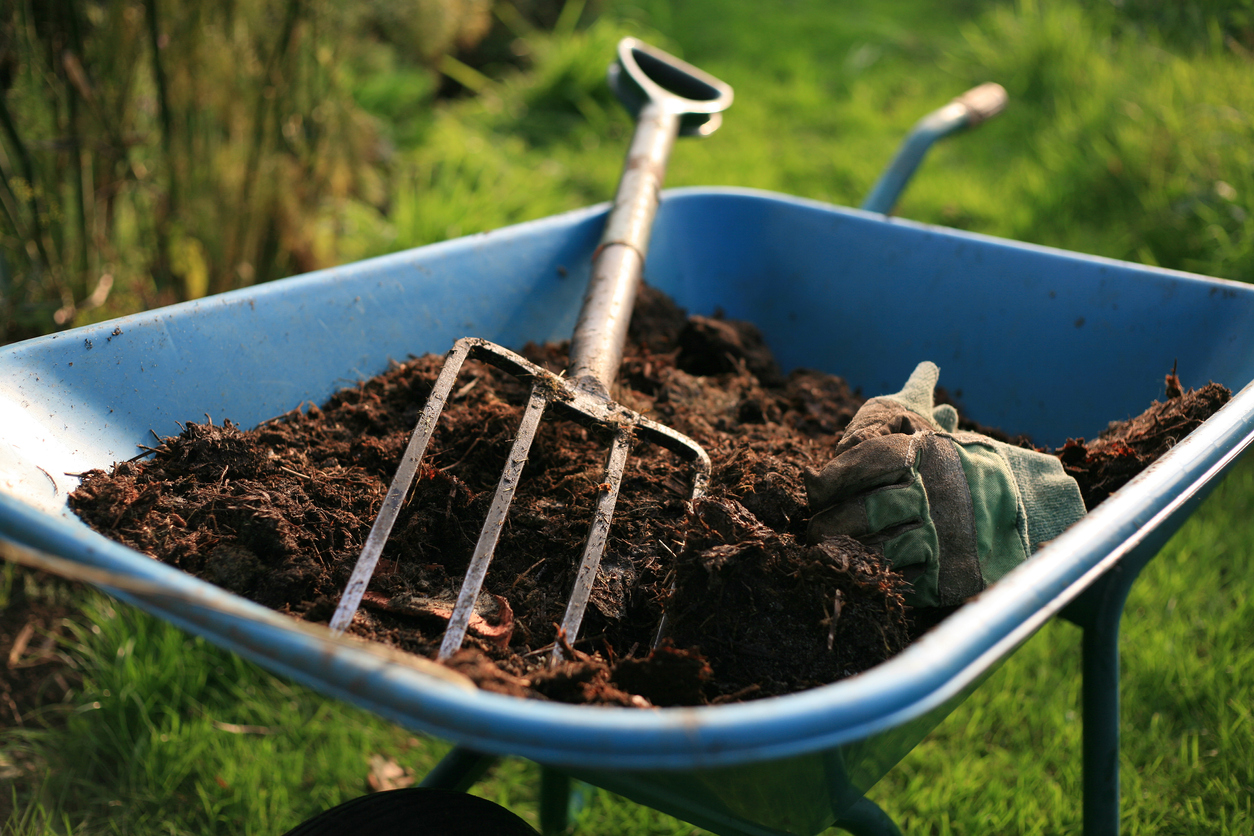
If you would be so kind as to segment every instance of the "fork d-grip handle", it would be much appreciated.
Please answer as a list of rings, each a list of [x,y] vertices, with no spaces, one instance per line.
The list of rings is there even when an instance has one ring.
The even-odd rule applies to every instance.
[[[636,125],[614,201],[593,263],[590,281],[573,334],[567,377],[583,389],[606,400],[621,363],[626,336],[646,257],[652,227],[671,150],[678,135],[707,135],[719,127],[722,111],[730,105],[733,95],[730,86],[696,68],[634,38],[625,38],[619,43],[617,60],[609,69],[609,83],[620,100],[636,117]]]

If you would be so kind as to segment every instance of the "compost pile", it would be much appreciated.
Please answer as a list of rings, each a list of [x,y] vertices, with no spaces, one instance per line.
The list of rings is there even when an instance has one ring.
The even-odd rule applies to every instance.
[[[714,462],[710,494],[690,504],[690,466],[665,450],[640,442],[630,457],[607,548],[580,636],[572,647],[557,633],[597,496],[609,441],[597,430],[547,416],[533,448],[462,650],[446,662],[487,690],[557,701],[641,706],[709,704],[791,693],[854,675],[889,658],[945,613],[912,611],[903,602],[903,578],[852,539],[805,546],[804,468],[822,467],[863,398],[838,377],[806,369],[783,376],[755,327],[717,317],[688,317],[663,295],[645,288],[637,304],[616,400],[698,440]],[[312,622],[329,621],[444,358],[431,355],[410,360],[319,405],[308,404],[246,432],[231,424],[190,424],[136,460],[84,474],[70,506],[92,526],[122,543],[264,605]],[[464,369],[352,627],[352,633],[433,659],[527,397],[527,385],[493,368],[472,362]],[[1072,440],[1059,453],[1091,503],[1100,501],[1212,413],[1228,396],[1220,386],[1184,393],[1168,379],[1169,399],[1138,419],[1113,426],[1092,444]],[[527,345],[522,354],[555,372],[566,368],[566,344]],[[562,644],[567,662],[547,666],[553,643]],[[962,427],[1006,437],[963,419]]]

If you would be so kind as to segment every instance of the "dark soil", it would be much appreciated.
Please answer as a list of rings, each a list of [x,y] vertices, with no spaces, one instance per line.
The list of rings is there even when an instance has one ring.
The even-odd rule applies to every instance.
[[[1079,482],[1087,509],[1091,509],[1120,488],[1189,434],[1231,399],[1229,389],[1212,382],[1197,390],[1184,391],[1174,369],[1165,379],[1166,401],[1153,403],[1144,413],[1127,421],[1114,422],[1094,440],[1086,444],[1083,439],[1071,440],[1057,452],[1067,472]]]
[[[560,666],[547,667],[560,622],[602,478],[607,440],[603,431],[547,416],[529,460],[462,650],[447,662],[486,689],[535,698],[637,706],[705,704],[790,693],[861,672],[898,653],[936,613],[910,613],[901,598],[905,581],[853,540],[806,547],[803,470],[824,464],[862,398],[836,376],[804,369],[783,376],[754,326],[719,318],[687,317],[663,296],[646,290],[639,302],[615,399],[692,437],[706,448],[714,465],[709,495],[690,503],[690,467],[668,451],[640,442],[630,458],[606,552],[580,636]],[[179,436],[163,439],[150,458],[85,474],[70,504],[91,525],[114,539],[267,606],[310,621],[328,622],[444,358],[425,355],[340,393],[322,406],[308,404],[255,428],[188,424]],[[530,387],[511,376],[473,361],[464,370],[350,631],[425,656],[434,657]],[[1175,440],[1215,409],[1219,386],[1170,400],[1090,444],[1072,441],[1060,453],[1091,501],[1098,501],[1171,445],[1150,435],[1169,423]],[[564,370],[566,345],[526,346],[524,356],[556,372]]]

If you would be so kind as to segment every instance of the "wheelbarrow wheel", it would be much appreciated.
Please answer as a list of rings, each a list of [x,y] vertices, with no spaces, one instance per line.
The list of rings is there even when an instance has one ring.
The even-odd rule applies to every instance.
[[[368,833],[374,836],[468,836],[475,834],[499,834],[503,836],[538,836],[537,832],[517,816],[499,805],[475,796],[459,792],[421,788],[406,788],[362,796],[329,809],[289,830],[284,836],[341,836],[352,833]]]

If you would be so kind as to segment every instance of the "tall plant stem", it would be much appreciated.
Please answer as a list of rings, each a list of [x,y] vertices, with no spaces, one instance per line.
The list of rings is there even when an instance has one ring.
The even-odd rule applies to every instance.
[[[33,162],[12,118],[4,98],[0,95],[0,125],[9,141],[26,182],[30,194],[29,199],[31,218],[30,236],[28,240],[33,242],[44,269],[50,268],[52,263],[45,245],[40,213],[41,209],[36,187],[36,181]]]
[[[68,120],[70,151],[73,159],[70,168],[70,174],[74,181],[74,188],[78,242],[75,263],[78,280],[71,282],[72,294],[77,298],[84,296],[91,282],[89,278],[89,241],[87,211],[87,197],[84,185],[85,170],[80,125],[80,94],[72,82],[66,85],[68,101]],[[75,57],[84,55],[82,39],[74,6],[75,0],[63,0],[69,34]],[[62,52],[62,62],[67,61],[66,56]],[[68,80],[69,70],[66,66],[66,76]]]
[[[239,212],[232,246],[227,252],[228,261],[224,266],[225,274],[218,276],[213,291],[228,290],[232,284],[231,274],[242,256],[248,232],[251,226],[252,202],[255,182],[264,148],[267,117],[272,106],[266,92],[281,59],[289,49],[300,14],[300,0],[287,0],[284,23],[275,46],[267,58],[256,103],[253,121],[253,136],[236,206]],[[274,90],[272,96],[277,99],[278,91]]]
[[[157,197],[153,221],[156,249],[151,269],[154,281],[158,289],[173,289],[175,279],[170,261],[170,239],[169,228],[171,219],[178,216],[178,180],[175,157],[172,148],[172,117],[168,94],[166,76],[160,48],[160,31],[157,5],[156,0],[145,0],[146,21],[161,132],[161,145],[167,176],[165,192]]]
[[[178,176],[175,167],[175,156],[173,150],[173,118],[168,93],[168,88],[164,64],[161,56],[160,35],[157,0],[145,0],[146,20],[150,44],[153,76],[158,106],[158,113],[162,131],[161,142],[167,168],[167,205],[171,215],[177,215],[178,197]]]
[[[30,240],[29,233],[24,227],[20,214],[20,202],[10,185],[8,173],[4,166],[0,166],[0,184],[3,188],[3,192],[0,196],[0,203],[3,207],[5,215],[19,240],[26,241]],[[38,260],[23,246],[23,253],[31,263],[33,271],[37,272],[39,267]]]

